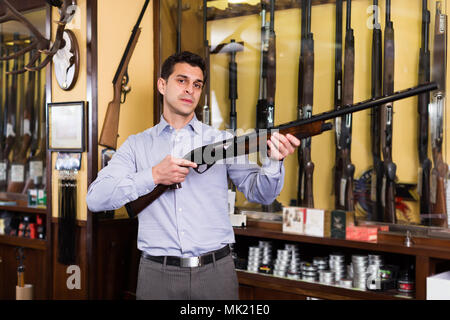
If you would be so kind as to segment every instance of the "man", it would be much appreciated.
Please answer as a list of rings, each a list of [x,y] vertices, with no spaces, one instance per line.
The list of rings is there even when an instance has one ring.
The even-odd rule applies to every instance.
[[[262,167],[248,163],[230,163],[216,164],[203,174],[194,173],[195,163],[182,159],[183,155],[194,148],[222,140],[229,136],[198,121],[194,112],[200,98],[205,79],[205,65],[202,58],[188,51],[170,56],[164,63],[157,84],[158,91],[163,97],[163,112],[159,124],[136,135],[130,136],[117,151],[107,166],[100,171],[97,178],[89,188],[87,198],[88,207],[93,212],[116,209],[150,192],[158,184],[170,185],[181,182],[182,188],[166,192],[139,214],[138,247],[141,252],[136,299],[238,299],[238,283],[229,245],[234,242],[234,235],[228,214],[228,190],[227,175],[249,201],[271,204],[283,187],[284,169],[282,160],[300,145],[300,141],[293,136],[276,134],[267,142],[269,149]]]

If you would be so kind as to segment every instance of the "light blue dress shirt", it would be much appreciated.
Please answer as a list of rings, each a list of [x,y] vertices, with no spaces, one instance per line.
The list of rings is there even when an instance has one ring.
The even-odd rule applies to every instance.
[[[154,256],[172,256],[187,257],[198,256],[207,252],[219,249],[227,244],[235,242],[233,229],[228,214],[228,174],[238,190],[242,192],[249,201],[266,204],[272,203],[281,191],[284,180],[284,168],[283,161],[272,160],[267,158],[261,167],[254,163],[249,163],[247,156],[243,165],[236,158],[218,163],[202,174],[198,174],[191,168],[181,188],[167,191],[139,214],[138,241],[138,249]],[[151,168],[159,163],[168,155],[181,158],[194,148],[231,138],[231,133],[217,130],[198,121],[195,116],[184,128],[175,131],[162,116],[159,124],[138,134],[130,136],[116,152],[106,167],[99,171],[97,179],[89,186],[86,200],[89,209],[93,212],[117,209],[134,200],[150,192],[155,187]]]

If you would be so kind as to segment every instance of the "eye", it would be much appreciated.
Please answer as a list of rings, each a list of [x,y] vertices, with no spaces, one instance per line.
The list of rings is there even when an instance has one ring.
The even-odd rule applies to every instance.
[[[202,83],[196,83],[194,84],[195,88],[200,89],[202,89],[203,85]]]

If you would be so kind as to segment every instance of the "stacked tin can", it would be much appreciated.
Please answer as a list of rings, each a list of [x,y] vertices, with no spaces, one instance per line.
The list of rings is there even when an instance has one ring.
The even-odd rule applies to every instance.
[[[317,266],[311,263],[307,262],[306,262],[301,263],[302,280],[313,281],[317,281],[318,279],[318,270]]]
[[[290,253],[290,260],[288,269],[286,274],[288,278],[293,279],[300,279],[301,275],[300,264],[301,262],[301,258],[298,246],[295,244],[285,244],[285,250],[288,250]]]
[[[262,252],[261,248],[257,247],[258,246],[251,246],[253,247],[249,247],[248,262],[247,267],[247,271],[257,273],[261,262],[261,252]]]
[[[338,284],[340,280],[345,278],[346,276],[345,256],[342,254],[338,253],[334,253],[329,255],[329,266],[331,271],[333,271],[336,284],[337,282]]]
[[[277,257],[274,264],[274,269],[273,274],[276,276],[282,277],[286,277],[287,271],[289,267],[291,259],[291,253],[289,250],[283,249],[278,249],[277,252]]]
[[[353,287],[356,288],[365,290],[366,288],[367,273],[368,263],[368,256],[358,255],[352,255],[352,259],[351,268],[353,275]]]
[[[272,273],[272,243],[273,242],[260,240],[259,242],[259,246],[261,254],[261,259],[260,266],[258,272],[263,273],[268,273],[268,274]]]
[[[272,261],[272,243],[269,241],[259,241],[258,246],[253,246],[249,247],[249,251],[248,260],[247,270],[251,272],[259,272],[260,266],[265,265],[270,266]]]

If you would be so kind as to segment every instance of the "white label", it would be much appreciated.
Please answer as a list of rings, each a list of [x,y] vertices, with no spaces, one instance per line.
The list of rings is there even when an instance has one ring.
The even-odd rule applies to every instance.
[[[419,166],[418,173],[418,178],[417,189],[417,193],[420,195],[418,196],[422,196],[422,179],[423,169],[420,167]]]
[[[16,136],[14,130],[13,125],[9,123],[7,123],[6,137],[10,137],[10,136],[14,137]]]
[[[375,171],[372,172],[371,183],[371,192],[370,197],[371,201],[375,202],[377,200],[376,197],[376,176]]]
[[[347,180],[343,178],[341,178],[340,189],[340,200],[339,202],[341,206],[345,206],[345,202],[346,186]]]
[[[14,182],[20,182],[20,183],[24,182],[24,174],[25,170],[24,169],[24,165],[18,165],[16,164],[11,166],[11,181]]]
[[[445,31],[446,23],[446,16],[441,14],[439,18],[440,18],[439,21],[439,31],[442,35]]]
[[[430,196],[430,201],[432,204],[436,204],[436,200],[437,200],[436,196],[437,190],[437,175],[436,171],[433,170],[431,176]]]
[[[386,192],[386,184],[387,180],[386,177],[383,177],[382,182],[381,200],[382,206],[385,207],[386,205],[386,196],[385,198]]]
[[[7,174],[7,166],[6,162],[2,162],[4,161],[0,162],[0,181],[6,181],[7,179],[6,172]]]
[[[38,177],[42,177],[43,175],[43,161],[30,161],[30,178]]]
[[[31,135],[30,124],[30,120],[26,119],[23,120],[24,130],[24,135],[30,135],[31,137],[32,133]]]

